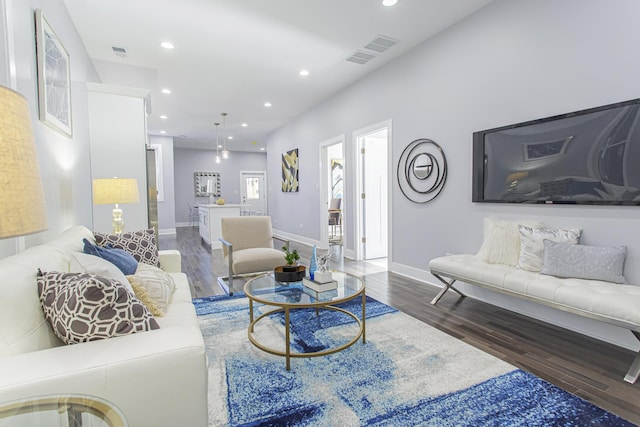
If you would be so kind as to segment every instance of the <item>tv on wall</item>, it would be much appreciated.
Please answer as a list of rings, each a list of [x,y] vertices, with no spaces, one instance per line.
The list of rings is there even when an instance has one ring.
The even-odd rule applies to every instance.
[[[574,204],[629,205],[640,205],[640,98],[599,107],[473,133],[473,202]]]

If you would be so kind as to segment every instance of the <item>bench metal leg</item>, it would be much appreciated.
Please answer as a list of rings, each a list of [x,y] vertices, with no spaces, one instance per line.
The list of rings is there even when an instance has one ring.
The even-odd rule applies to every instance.
[[[627,382],[633,384],[637,381],[640,376],[640,352],[639,352],[632,364],[629,370],[624,379]],[[640,332],[631,331],[638,340],[640,340]]]
[[[441,298],[448,290],[452,290],[458,293],[462,298],[467,297],[463,293],[454,287],[453,285],[456,281],[454,278],[448,281],[440,276],[436,274],[432,273],[433,275],[445,285],[441,290],[434,298],[431,302],[432,305],[436,305]]]

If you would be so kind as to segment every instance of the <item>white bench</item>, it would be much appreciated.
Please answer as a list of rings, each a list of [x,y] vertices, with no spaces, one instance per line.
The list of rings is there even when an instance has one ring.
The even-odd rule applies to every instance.
[[[431,273],[444,284],[444,287],[431,302],[434,306],[448,290],[452,290],[464,297],[465,295],[453,286],[456,281],[467,283],[569,312],[608,323],[628,329],[640,341],[640,286],[618,284],[602,281],[571,278],[561,278],[528,271],[501,264],[489,264],[476,255],[450,255],[433,259],[429,263]],[[635,383],[640,375],[640,352],[636,357],[624,379],[631,384]]]

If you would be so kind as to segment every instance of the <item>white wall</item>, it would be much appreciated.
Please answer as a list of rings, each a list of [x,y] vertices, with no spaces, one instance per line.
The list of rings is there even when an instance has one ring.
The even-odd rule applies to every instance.
[[[90,163],[86,81],[98,81],[95,70],[68,14],[62,0],[5,0],[1,3],[7,22],[3,22],[4,38],[7,42],[6,49],[0,50],[1,63],[6,70],[12,70],[12,77],[8,71],[0,74],[3,79],[0,83],[10,87],[15,80],[15,89],[27,98],[32,118],[33,130],[45,195],[49,230],[26,237],[26,246],[32,246],[53,238],[69,226],[80,224],[92,227]],[[34,12],[35,8],[40,8],[70,55],[71,101],[73,128],[73,138],[67,138],[38,120],[36,55],[35,50],[35,27]],[[0,257],[15,253],[15,239],[0,240]]]
[[[209,150],[199,150],[176,148],[174,152],[175,208],[175,216],[176,226],[189,226],[188,204],[208,203],[208,197],[195,197],[194,172],[220,172],[221,195],[227,203],[240,204],[240,171],[267,171],[266,153],[231,152],[228,160],[222,160],[220,164],[215,163],[215,151]],[[268,182],[269,187],[272,182]],[[277,181],[278,186],[280,181]]]
[[[395,271],[434,282],[428,271],[428,260],[446,253],[475,253],[482,242],[482,218],[493,215],[505,218],[534,218],[556,227],[580,227],[584,229],[582,243],[597,245],[628,245],[626,276],[632,283],[640,284],[640,241],[634,237],[640,232],[640,207],[564,206],[489,204],[471,203],[472,132],[480,130],[640,97],[640,57],[635,54],[640,34],[637,18],[640,14],[640,2],[633,0],[604,1],[600,0],[497,0],[476,13],[272,133],[268,142],[269,179],[274,190],[269,193],[270,211],[280,229],[310,239],[320,238],[317,143],[337,135],[346,134],[347,194],[354,194],[352,131],[388,119],[393,119],[392,171],[396,171],[398,158],[405,147],[416,138],[429,138],[441,145],[447,157],[449,173],[444,189],[438,198],[426,205],[415,205],[401,196],[396,177],[392,175],[392,210],[390,267]],[[637,349],[638,345],[628,332],[609,328],[569,315],[471,288],[470,293],[520,311]],[[279,169],[281,152],[299,147],[300,165],[300,193],[281,193]],[[345,218],[350,234],[355,229],[351,218]],[[348,212],[355,212],[352,198],[346,201]],[[347,236],[347,249],[353,249],[353,239]]]
[[[147,180],[146,167],[146,145],[147,141],[145,103],[146,90],[126,88],[116,86],[91,84],[89,88],[89,112],[92,180],[115,177],[136,179],[139,197],[139,203],[129,203],[119,206],[123,210],[124,230],[131,231],[148,228]],[[114,205],[93,205],[93,230],[108,233],[113,230],[112,223]]]

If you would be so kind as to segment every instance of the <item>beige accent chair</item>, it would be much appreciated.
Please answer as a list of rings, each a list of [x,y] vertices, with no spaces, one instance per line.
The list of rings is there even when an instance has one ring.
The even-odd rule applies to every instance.
[[[228,266],[228,276],[219,278],[218,283],[229,295],[233,295],[233,277],[243,277],[271,271],[276,267],[286,264],[283,251],[274,248],[273,239],[284,241],[286,247],[290,246],[289,241],[273,236],[272,231],[271,220],[270,216],[240,216],[238,217],[221,217],[221,232],[222,236],[219,240],[222,244],[225,265]]]

